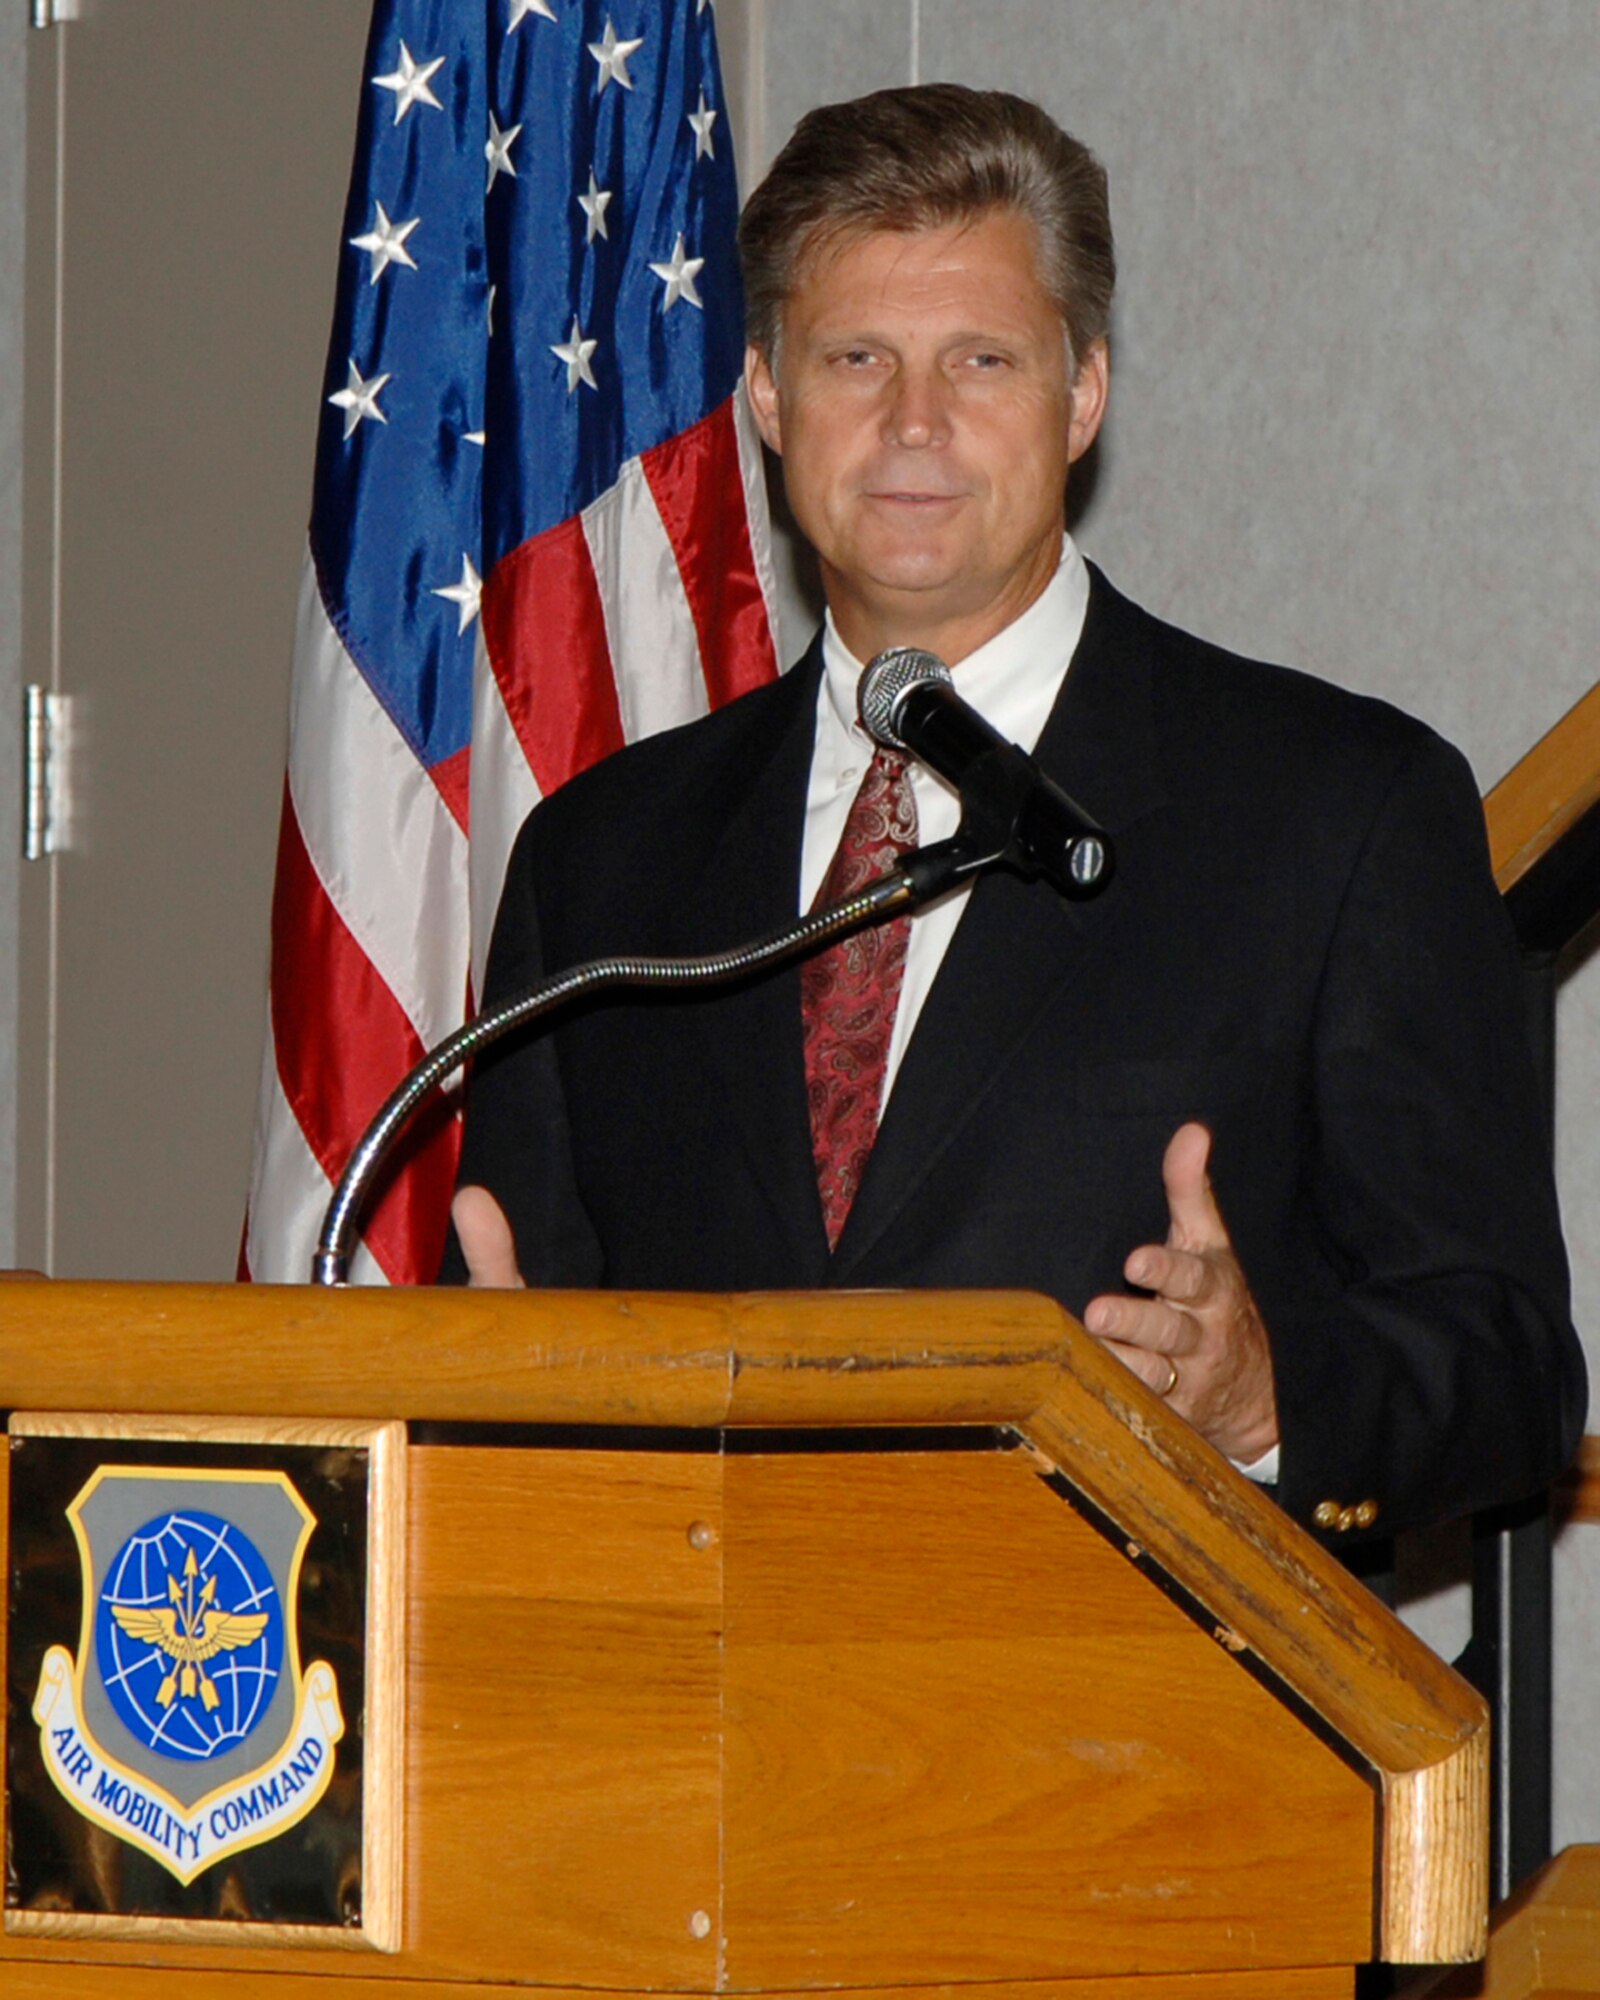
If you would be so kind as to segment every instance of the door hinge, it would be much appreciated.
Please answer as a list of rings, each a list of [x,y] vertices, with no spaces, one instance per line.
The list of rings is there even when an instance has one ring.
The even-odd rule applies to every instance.
[[[25,758],[23,854],[26,860],[39,860],[71,848],[71,763],[73,698],[32,683],[25,688],[24,754]]]
[[[79,0],[29,0],[29,12],[31,25],[35,28],[47,28],[78,18]]]

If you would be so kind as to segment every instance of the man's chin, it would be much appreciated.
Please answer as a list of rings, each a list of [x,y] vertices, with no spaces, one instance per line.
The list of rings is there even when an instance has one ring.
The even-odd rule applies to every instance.
[[[825,576],[826,594],[843,631],[863,662],[878,650],[897,645],[925,645],[937,652],[936,636],[947,626],[959,625],[979,610],[971,583],[965,587],[947,571],[938,572],[908,568],[866,575],[857,571],[844,589],[834,589]]]
[[[919,595],[958,588],[969,567],[960,552],[930,539],[901,538],[896,541],[860,550],[854,572],[861,582],[882,591]]]

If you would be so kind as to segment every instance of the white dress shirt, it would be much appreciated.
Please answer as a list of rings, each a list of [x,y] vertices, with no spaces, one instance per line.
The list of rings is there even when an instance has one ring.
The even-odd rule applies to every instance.
[[[1004,736],[1031,753],[1051,711],[1083,629],[1089,590],[1087,567],[1070,536],[1064,536],[1061,562],[1046,589],[1019,618],[953,668],[957,691]],[[802,850],[799,908],[809,910],[841,839],[852,802],[876,747],[857,719],[857,686],[865,664],[853,658],[828,614],[823,635],[824,674],[819,696]],[[916,1021],[971,893],[972,883],[914,913],[902,988],[887,1059],[883,1100],[887,1101]],[[954,834],[961,814],[956,789],[915,759],[908,765],[918,813],[918,844],[926,845]]]

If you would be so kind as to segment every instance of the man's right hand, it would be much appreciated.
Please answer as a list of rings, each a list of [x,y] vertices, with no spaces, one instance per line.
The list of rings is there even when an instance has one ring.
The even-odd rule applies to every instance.
[[[518,1266],[513,1233],[501,1207],[485,1187],[470,1184],[459,1189],[452,1202],[452,1218],[468,1272],[468,1284],[472,1287],[512,1289],[526,1287]]]

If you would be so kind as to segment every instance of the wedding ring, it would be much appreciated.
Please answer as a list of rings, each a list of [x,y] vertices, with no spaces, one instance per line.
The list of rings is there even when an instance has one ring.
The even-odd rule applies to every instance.
[[[1175,1362],[1168,1356],[1169,1377],[1166,1383],[1156,1392],[1161,1399],[1169,1398],[1178,1383],[1179,1375]]]

